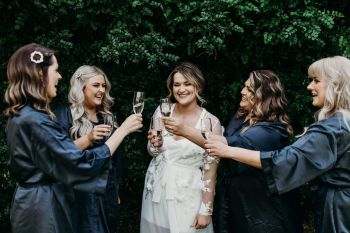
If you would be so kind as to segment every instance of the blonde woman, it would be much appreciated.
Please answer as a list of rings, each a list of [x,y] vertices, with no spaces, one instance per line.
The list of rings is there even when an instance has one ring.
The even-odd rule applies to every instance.
[[[150,155],[154,156],[147,171],[142,203],[141,224],[141,233],[147,233],[153,232],[162,233],[189,233],[194,232],[209,233],[213,232],[213,227],[211,223],[212,207],[214,198],[216,179],[216,170],[218,161],[209,157],[205,154],[204,149],[184,137],[166,133],[163,129],[163,143],[160,149],[161,153],[156,153],[153,147],[158,145],[154,138],[153,131],[150,131],[148,136],[149,144],[148,144]],[[186,125],[193,131],[197,132],[196,137],[197,143],[203,146],[205,141],[201,134],[200,126],[202,118],[210,118],[213,124],[213,134],[220,134],[221,130],[221,126],[219,120],[205,109],[201,107],[201,103],[205,100],[200,96],[204,86],[204,79],[200,70],[192,63],[185,62],[176,67],[169,76],[167,81],[167,85],[169,92],[169,97],[174,103],[171,107],[170,117],[164,117],[165,124],[172,119],[182,125]],[[154,117],[162,117],[159,106],[154,113]]]
[[[110,109],[113,104],[113,100],[110,95],[111,85],[105,73],[100,69],[94,66],[85,65],[78,68],[73,75],[70,81],[70,89],[68,98],[69,106],[62,106],[57,109],[55,113],[58,121],[63,127],[67,135],[74,140],[74,142],[81,150],[90,149],[97,147],[104,143],[106,139],[106,130],[110,130],[106,124],[109,122],[116,124],[113,119]],[[97,233],[108,232],[108,228],[115,233],[118,219],[112,218],[118,214],[118,187],[121,179],[120,174],[123,169],[123,155],[118,149],[114,154],[112,161],[112,166],[109,172],[108,181],[105,195],[83,192],[76,190],[74,192],[74,204],[72,208],[75,224],[78,232]]]
[[[314,197],[315,227],[317,233],[327,233],[350,232],[350,158],[350,60],[340,56],[335,56],[322,59],[315,62],[309,67],[308,72],[311,81],[307,88],[311,93],[313,106],[320,108],[317,122],[311,125],[306,132],[294,143],[281,150],[269,151],[254,151],[226,145],[218,140],[212,139],[205,145],[209,154],[235,160],[263,170],[269,191],[273,194],[277,193],[282,194],[313,180],[315,187]]]

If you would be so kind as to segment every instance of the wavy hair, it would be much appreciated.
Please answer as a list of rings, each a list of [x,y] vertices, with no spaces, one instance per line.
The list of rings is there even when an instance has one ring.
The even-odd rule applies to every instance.
[[[70,107],[73,121],[72,126],[70,130],[70,134],[71,138],[76,139],[87,134],[93,127],[93,125],[87,117],[84,107],[85,96],[84,93],[84,89],[89,79],[97,76],[98,75],[102,75],[106,83],[106,88],[104,97],[101,106],[97,110],[105,113],[111,118],[110,121],[112,121],[112,115],[109,110],[114,103],[113,99],[110,95],[111,85],[105,73],[100,69],[95,66],[83,65],[76,70],[71,78],[70,83],[70,88],[68,97],[68,101],[71,105]]]
[[[173,102],[177,102],[174,96],[173,89],[174,76],[177,72],[181,74],[194,86],[195,90],[195,94],[197,99],[201,104],[200,103],[201,106],[207,102],[204,99],[201,95],[204,87],[205,81],[202,73],[197,66],[189,62],[183,62],[172,70],[172,71],[168,77],[167,82],[167,88],[169,93],[167,97]]]
[[[28,104],[32,104],[36,110],[46,113],[52,118],[54,117],[53,113],[50,110],[46,87],[48,83],[48,69],[53,63],[53,57],[55,53],[54,51],[39,44],[32,43],[23,46],[16,50],[16,51],[10,58],[7,67],[8,86],[5,92],[5,100],[9,105],[9,107],[5,109],[4,114],[7,116],[12,116],[19,115],[19,110]],[[39,52],[43,55],[43,61],[39,63],[36,63],[31,60],[31,56],[34,51]]]
[[[317,117],[319,121],[328,118],[332,116],[336,113],[341,113],[345,121],[345,117],[350,119],[350,59],[340,56],[334,56],[321,59],[312,63],[308,69],[308,75],[311,77],[320,77],[325,78],[328,83],[323,107],[321,108]]]
[[[247,100],[251,103],[252,108],[248,111],[241,108],[238,110],[236,115],[239,116],[248,115],[249,124],[244,130],[248,129],[258,122],[262,121],[266,121],[271,122],[279,121],[285,124],[289,134],[293,134],[293,130],[289,122],[289,119],[286,113],[287,104],[287,100],[284,89],[277,75],[273,71],[269,70],[257,70],[251,72],[248,79],[250,82],[250,88],[252,92],[252,98]]]

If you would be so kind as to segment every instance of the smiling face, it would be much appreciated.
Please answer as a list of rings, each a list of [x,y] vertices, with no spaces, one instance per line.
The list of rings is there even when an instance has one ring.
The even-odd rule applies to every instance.
[[[181,73],[178,72],[174,74],[173,81],[173,93],[176,100],[180,105],[189,105],[195,103],[196,103],[196,91],[194,85],[189,82]]]
[[[97,75],[87,80],[86,84],[83,91],[85,100],[84,101],[84,106],[88,108],[96,108],[102,104],[103,99],[105,95],[106,87],[106,83],[104,77],[101,75]]]
[[[320,108],[321,108],[324,106],[325,98],[327,90],[327,86],[328,86],[327,80],[323,77],[315,76],[316,77],[311,77],[312,81],[310,83],[307,87],[308,90],[311,91],[313,102],[312,101],[313,106]]]
[[[51,99],[57,96],[57,86],[60,79],[62,78],[59,72],[58,71],[58,65],[57,60],[55,56],[52,56],[52,58],[53,64],[48,67],[48,83],[46,87],[46,90],[48,98]]]
[[[240,102],[240,107],[246,111],[250,112],[249,111],[251,110],[252,106],[251,100],[252,100],[254,96],[253,91],[251,88],[250,84],[251,84],[249,79],[247,79],[244,84],[244,86],[242,90],[241,91],[242,98]]]

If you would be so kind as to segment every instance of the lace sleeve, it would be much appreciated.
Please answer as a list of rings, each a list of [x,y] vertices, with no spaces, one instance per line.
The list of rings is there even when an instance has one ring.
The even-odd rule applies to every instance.
[[[199,212],[200,215],[212,215],[213,209],[213,204],[215,192],[216,178],[216,174],[219,161],[219,158],[207,155],[204,151],[203,157],[202,178],[202,201],[201,206]],[[219,120],[214,116],[210,114],[212,119],[213,125],[213,134],[220,135],[222,135],[222,128]]]
[[[148,141],[147,146],[147,150],[150,156],[156,157],[157,156],[160,154],[159,149],[157,152],[156,148],[154,148],[150,142],[151,141]],[[158,106],[154,113],[152,117],[161,117],[160,107]],[[149,130],[150,128],[152,126],[149,126]]]

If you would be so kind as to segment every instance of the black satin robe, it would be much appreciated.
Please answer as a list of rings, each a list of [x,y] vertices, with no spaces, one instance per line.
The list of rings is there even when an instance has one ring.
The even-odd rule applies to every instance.
[[[271,193],[284,193],[309,181],[314,180],[314,195],[315,227],[317,233],[341,233],[350,232],[350,132],[349,128],[350,120],[345,124],[341,116],[338,114],[330,118],[316,123],[310,126],[305,135],[300,138],[296,142],[280,151],[261,152],[261,160],[266,177],[268,182],[268,186]]]
[[[69,206],[71,203],[70,189],[67,189],[67,185],[75,189],[97,193],[104,193],[107,181],[110,164],[110,153],[109,148],[105,145],[89,150],[82,152],[76,146],[67,136],[59,124],[49,118],[47,114],[41,113],[30,106],[26,106],[20,110],[20,116],[10,117],[5,128],[9,155],[8,165],[11,173],[15,178],[18,184],[15,191],[11,207],[10,219],[13,233],[69,233],[73,232],[73,228]]]
[[[299,213],[299,196],[297,190],[283,195],[269,195],[266,182],[264,178],[264,173],[260,170],[255,168],[232,160],[221,159],[219,171],[223,173],[223,178],[219,185],[217,201],[216,206],[219,217],[215,225],[216,232],[221,233],[225,232],[232,233],[295,233],[302,232],[302,225]],[[279,122],[260,122],[243,132],[241,131],[249,122],[243,122],[244,118],[233,118],[230,122],[225,131],[226,138],[229,145],[239,147],[256,150],[267,150],[280,149],[287,145],[289,136],[285,126]]]
[[[117,227],[119,219],[118,189],[126,171],[125,170],[125,161],[123,153],[118,149],[114,154],[112,158],[112,165],[110,168],[105,195],[83,192],[78,190],[74,190],[74,203],[72,206],[73,218],[76,230],[77,233],[96,233],[109,232],[113,233],[117,232]],[[57,120],[63,128],[68,137],[72,125],[72,117],[69,105],[62,105],[55,112]],[[105,140],[95,141],[88,149],[89,150],[97,147],[103,144]],[[98,116],[99,123],[91,122],[94,124],[103,124],[103,120],[102,116]]]

